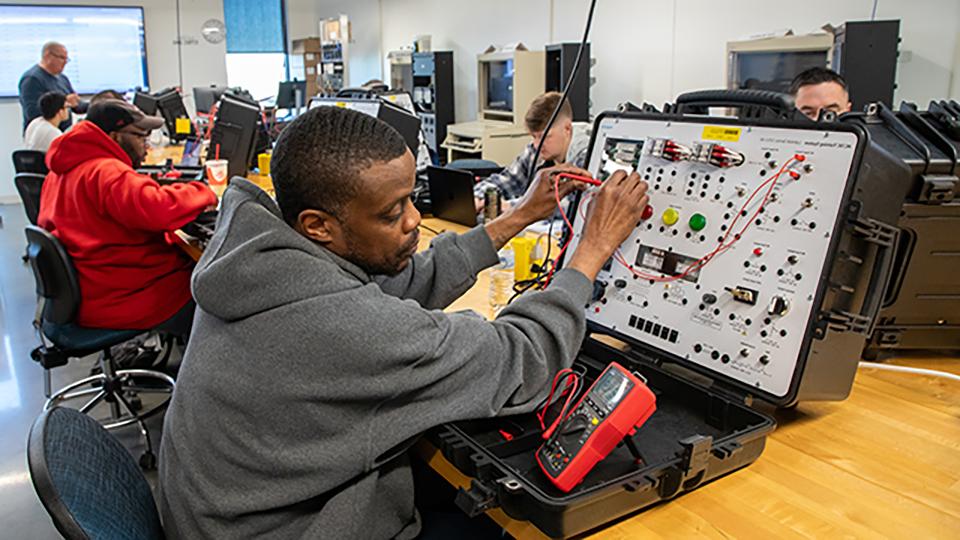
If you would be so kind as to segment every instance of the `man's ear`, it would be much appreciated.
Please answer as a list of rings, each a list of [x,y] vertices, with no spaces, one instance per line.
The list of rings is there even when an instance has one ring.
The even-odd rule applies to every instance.
[[[107,135],[119,145],[121,144],[121,135],[119,131],[113,131]]]
[[[295,228],[302,234],[313,241],[323,244],[329,244],[338,240],[342,234],[342,229],[338,220],[332,215],[322,210],[314,209],[306,209],[301,212],[298,217],[297,223]]]

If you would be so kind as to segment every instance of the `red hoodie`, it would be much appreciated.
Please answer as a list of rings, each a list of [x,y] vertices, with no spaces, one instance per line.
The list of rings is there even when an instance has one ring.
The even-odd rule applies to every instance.
[[[134,172],[130,159],[118,144],[93,123],[83,121],[55,140],[47,153],[48,174],[43,184],[38,224],[61,240],[72,259],[78,274],[82,300],[75,323],[84,327],[122,329],[149,329],[171,317],[191,298],[189,278],[193,262],[179,250],[165,241],[164,232],[179,229],[218,199],[204,183],[194,182],[162,186],[147,176]]]

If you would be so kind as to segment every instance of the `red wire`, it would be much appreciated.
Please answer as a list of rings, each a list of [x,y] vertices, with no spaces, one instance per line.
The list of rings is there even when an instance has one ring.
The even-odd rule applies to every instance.
[[[636,276],[657,282],[673,282],[684,278],[694,271],[701,268],[711,261],[714,257],[726,251],[742,238],[766,204],[779,178],[794,161],[803,161],[798,154],[786,161],[775,174],[757,186],[738,211],[728,229],[715,249],[692,263],[680,274],[672,276],[658,276],[644,273],[637,270],[625,260],[619,249],[614,253],[614,259]],[[737,233],[729,244],[725,243],[746,209],[761,190],[768,185],[770,185],[761,202],[743,228]],[[566,213],[563,208],[559,193],[559,174],[555,178],[555,199],[562,218],[569,232],[568,238],[560,250],[555,260],[559,260],[570,244],[573,234],[573,227]],[[551,282],[556,266],[555,263],[548,274],[545,287]]]
[[[684,278],[692,272],[704,266],[717,255],[729,249],[742,238],[747,229],[752,225],[757,216],[764,207],[776,185],[776,181],[797,158],[791,158],[783,164],[777,173],[759,185],[737,212],[736,216],[716,248],[706,255],[695,261],[680,274],[673,276],[655,276],[638,271],[624,259],[622,253],[618,250],[614,256],[615,260],[639,277],[658,282],[673,282]],[[743,213],[757,194],[770,183],[770,186],[763,199],[745,225],[739,232],[735,234],[733,239],[729,244],[725,244],[726,240],[733,231],[736,224],[743,215]]]

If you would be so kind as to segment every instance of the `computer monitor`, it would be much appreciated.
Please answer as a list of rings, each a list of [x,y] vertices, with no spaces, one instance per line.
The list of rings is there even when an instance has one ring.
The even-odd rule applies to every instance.
[[[307,101],[306,90],[306,81],[301,81],[295,80],[293,81],[283,81],[279,83],[275,105],[277,109],[297,109],[305,106]]]
[[[157,106],[165,121],[167,133],[171,140],[176,141],[184,140],[194,135],[191,121],[190,125],[190,131],[186,133],[177,133],[176,126],[176,122],[178,118],[184,118],[189,121],[190,117],[183,102],[181,94],[177,90],[173,89],[165,92],[157,96]]]
[[[514,63],[512,59],[486,62],[486,101],[483,105],[486,110],[505,111],[513,111],[513,101]]]
[[[416,114],[417,111],[410,93],[406,91],[400,91],[392,90],[387,92],[380,94],[380,98],[399,106],[406,110],[412,114]]]
[[[219,101],[227,87],[211,85],[204,87],[194,87],[193,91],[195,107],[198,113],[202,113],[209,114],[213,106]]]
[[[133,104],[141,110],[145,115],[156,115],[157,111],[157,98],[148,93],[137,91],[134,95]]]
[[[229,176],[244,176],[247,172],[254,153],[257,134],[257,123],[260,117],[260,107],[238,98],[226,92],[222,97],[215,115],[207,156],[208,160],[217,158],[229,160],[228,172]]]
[[[351,109],[380,119],[398,131],[416,157],[419,149],[420,118],[401,107],[383,99],[367,99],[324,97],[315,97],[310,102],[309,109],[325,106],[331,106]]]

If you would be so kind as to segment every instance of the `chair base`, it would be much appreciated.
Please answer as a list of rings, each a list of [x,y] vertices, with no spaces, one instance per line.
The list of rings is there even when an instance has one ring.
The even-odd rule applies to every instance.
[[[166,374],[150,370],[138,369],[112,370],[110,358],[102,359],[103,373],[87,377],[72,383],[53,393],[47,400],[44,406],[45,411],[57,406],[65,406],[69,402],[83,401],[82,406],[76,407],[81,413],[88,414],[102,401],[110,404],[111,418],[97,419],[105,429],[111,430],[137,424],[146,448],[140,459],[140,466],[146,470],[155,469],[157,460],[153,450],[149,432],[143,420],[164,409],[169,402],[175,383],[174,379]],[[167,394],[164,399],[144,410],[140,401],[139,394]],[[146,380],[160,383],[156,385],[145,385]]]

